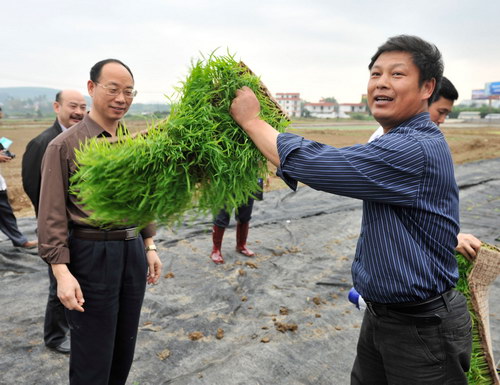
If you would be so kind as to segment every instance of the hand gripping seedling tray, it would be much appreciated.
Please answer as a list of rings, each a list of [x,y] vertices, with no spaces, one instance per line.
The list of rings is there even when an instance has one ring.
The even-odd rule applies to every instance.
[[[489,312],[488,299],[489,287],[500,273],[500,249],[492,245],[483,243],[481,248],[476,258],[472,260],[468,259],[461,254],[457,254],[457,259],[459,263],[459,270],[460,278],[456,288],[463,293],[467,299],[469,309],[473,322],[473,348],[471,362],[471,368],[468,374],[468,383],[472,385],[483,385],[500,384],[500,381],[494,361],[489,322]]]

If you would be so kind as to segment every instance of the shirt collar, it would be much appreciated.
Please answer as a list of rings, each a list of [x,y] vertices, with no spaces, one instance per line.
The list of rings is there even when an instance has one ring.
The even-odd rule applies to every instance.
[[[397,126],[407,126],[411,125],[415,122],[418,121],[422,121],[424,120],[430,122],[430,113],[427,111],[416,114],[412,117],[399,125]]]
[[[88,113],[84,116],[83,121],[88,129],[89,131],[90,136],[101,137],[110,137],[111,135],[99,125],[99,124],[89,117]]]
[[[63,132],[67,130],[68,128],[63,125],[59,120],[58,118],[57,121],[61,129],[61,132]]]
[[[96,122],[92,119],[90,117],[88,113],[84,116],[83,122],[84,121],[89,130],[90,136],[105,137],[111,137],[111,134],[105,130]],[[120,120],[117,130],[117,136],[120,136],[128,134],[128,130],[124,127],[122,122]]]

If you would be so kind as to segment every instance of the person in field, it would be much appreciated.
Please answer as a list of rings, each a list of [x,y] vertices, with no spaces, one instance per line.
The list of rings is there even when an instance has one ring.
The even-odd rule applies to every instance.
[[[459,211],[458,192],[450,150],[443,135],[430,118],[429,105],[439,89],[444,69],[441,54],[436,46],[416,36],[401,35],[390,38],[379,47],[369,63],[368,102],[371,112],[383,129],[384,136],[367,144],[338,148],[311,141],[290,133],[280,133],[259,117],[260,105],[252,90],[247,87],[238,90],[229,110],[234,119],[246,132],[266,158],[278,167],[278,174],[294,190],[300,181],[315,189],[363,200],[363,215],[360,234],[352,267],[353,285],[367,303],[357,345],[357,353],[351,373],[351,384],[467,384],[466,373],[469,369],[472,345],[471,322],[465,297],[454,289],[458,279],[458,265],[454,254],[459,228]]]
[[[42,132],[28,143],[22,159],[22,181],[24,190],[32,202],[36,215],[38,215],[41,175],[41,165],[44,153],[49,143],[58,135],[83,119],[87,107],[85,99],[79,91],[73,90],[63,90],[57,93],[53,105],[56,119],[52,126]],[[70,354],[69,328],[64,311],[64,307],[57,296],[57,283],[49,265],[48,269],[49,281],[49,292],[44,321],[44,342],[47,347],[59,353]]]
[[[57,281],[57,294],[65,308],[71,331],[71,345],[69,379],[71,385],[84,385],[125,384],[133,361],[141,309],[147,283],[152,284],[157,282],[161,274],[162,265],[154,244],[155,226],[151,224],[140,230],[136,227],[125,227],[120,224],[106,228],[93,227],[86,220],[89,214],[70,191],[70,178],[78,166],[75,162],[75,150],[89,137],[115,138],[119,133],[120,121],[128,110],[136,94],[132,72],[124,63],[116,59],[106,59],[95,64],[91,70],[87,88],[93,102],[89,113],[84,116],[83,120],[59,135],[48,146],[43,157],[40,199],[38,219],[39,255],[50,265]]]
[[[438,126],[443,123],[453,108],[454,102],[458,99],[459,95],[458,92],[452,82],[447,78],[443,76],[441,85],[434,101],[430,101],[429,112],[431,121],[432,121]],[[480,250],[481,245],[481,241],[471,234],[463,233],[459,233],[457,236],[457,242],[456,251],[469,258],[474,258]],[[369,143],[383,135],[383,127],[380,126],[369,138]]]

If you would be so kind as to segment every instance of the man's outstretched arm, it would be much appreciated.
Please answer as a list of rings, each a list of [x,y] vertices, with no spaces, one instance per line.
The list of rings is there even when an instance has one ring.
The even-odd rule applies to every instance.
[[[253,92],[250,88],[245,86],[237,91],[235,99],[233,99],[230,110],[230,114],[239,126],[243,128],[261,152],[270,162],[279,168],[280,162],[277,147],[277,139],[279,132],[259,117],[260,109],[260,105],[258,100]]]

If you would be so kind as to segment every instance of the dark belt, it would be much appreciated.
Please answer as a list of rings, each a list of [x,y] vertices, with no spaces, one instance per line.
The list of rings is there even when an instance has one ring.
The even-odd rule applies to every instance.
[[[391,311],[410,315],[426,313],[434,311],[446,306],[450,301],[454,299],[457,294],[455,290],[451,289],[435,297],[430,298],[426,300],[416,302],[392,304],[384,304],[366,301],[367,308],[374,316],[386,315],[388,311]]]
[[[76,238],[87,240],[104,241],[130,240],[138,238],[139,234],[137,227],[135,227],[124,229],[106,230],[93,228],[75,227],[72,231],[72,235]]]

